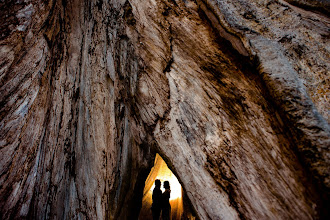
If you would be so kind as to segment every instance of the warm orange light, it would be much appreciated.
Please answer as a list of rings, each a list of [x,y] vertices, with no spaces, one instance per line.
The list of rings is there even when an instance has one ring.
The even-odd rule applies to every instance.
[[[167,180],[170,184],[171,193],[170,196],[170,200],[175,200],[173,199],[181,198],[182,192],[181,186],[178,180],[172,172],[167,167],[165,163],[167,170],[165,169],[160,171],[157,176],[156,179],[159,179],[162,183]],[[154,183],[151,189],[150,188],[150,192],[151,194],[155,186],[155,184]],[[164,193],[165,190],[163,187],[163,183],[161,188]]]
[[[145,182],[145,186],[143,194],[142,206],[139,219],[150,220],[152,219],[151,207],[152,201],[152,192],[155,186],[154,183],[155,180],[158,179],[162,182],[161,190],[164,192],[163,184],[165,180],[169,181],[170,185],[171,192],[170,197],[170,201],[172,213],[172,219],[177,220],[181,218],[183,212],[182,189],[181,185],[176,177],[168,167],[165,161],[157,154],[155,160],[154,166],[151,170]]]

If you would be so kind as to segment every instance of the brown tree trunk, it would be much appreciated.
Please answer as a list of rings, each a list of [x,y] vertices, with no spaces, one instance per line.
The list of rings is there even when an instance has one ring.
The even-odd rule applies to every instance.
[[[330,18],[326,15],[330,6],[322,0],[295,1],[273,0],[194,0],[147,0],[143,1],[133,0],[78,0],[46,1],[0,1],[0,104],[0,219],[136,219],[140,210],[144,182],[152,166],[156,153],[161,155],[178,178],[198,219],[321,219],[328,215],[330,181],[329,122],[329,38]]]

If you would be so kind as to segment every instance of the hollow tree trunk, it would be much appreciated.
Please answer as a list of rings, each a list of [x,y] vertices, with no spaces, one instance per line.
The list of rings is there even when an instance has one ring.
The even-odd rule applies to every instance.
[[[99,0],[39,1],[1,1],[0,72],[0,120],[1,149],[0,158],[0,219],[20,218],[49,219],[79,218],[84,219],[135,219],[138,215],[144,183],[157,152],[161,155],[180,181],[199,219],[316,219],[326,217],[329,198],[329,84],[327,73],[329,69],[329,33],[330,19],[326,16],[330,6],[322,0],[295,1],[197,0],[144,0]]]

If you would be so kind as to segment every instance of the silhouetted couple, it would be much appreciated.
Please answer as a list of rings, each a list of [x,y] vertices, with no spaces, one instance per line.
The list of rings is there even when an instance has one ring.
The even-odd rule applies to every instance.
[[[156,181],[155,179],[155,187],[153,191],[152,198],[153,201],[152,206],[152,210],[153,220],[159,220],[160,214],[161,212],[162,214],[162,220],[170,220],[171,212],[171,207],[169,201],[171,191],[170,188],[169,181],[164,181],[164,186],[165,190],[163,194],[160,188],[161,186],[161,181],[157,179]]]

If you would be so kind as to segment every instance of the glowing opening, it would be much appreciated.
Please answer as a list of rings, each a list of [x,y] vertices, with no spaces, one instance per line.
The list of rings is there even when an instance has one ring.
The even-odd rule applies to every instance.
[[[165,166],[161,167],[161,168],[158,174],[155,179],[159,179],[163,184],[166,180],[170,182],[170,187],[171,191],[170,200],[174,200],[182,197],[182,189],[180,184],[178,180],[174,174],[167,168],[166,163]],[[153,194],[152,193],[155,186],[155,184],[153,184],[153,185],[149,191],[149,193]],[[161,186],[162,191],[166,191],[165,190],[162,183],[162,188]]]
[[[170,185],[171,192],[170,199],[171,210],[172,220],[180,220],[183,213],[182,189],[182,187],[176,177],[168,167],[165,161],[157,154],[155,160],[154,166],[151,170],[145,182],[145,186],[143,194],[142,206],[139,218],[145,220],[152,219],[151,207],[152,203],[152,193],[155,186],[154,182],[157,178],[162,182],[161,188],[164,193],[163,183],[165,180],[169,181]]]

